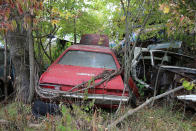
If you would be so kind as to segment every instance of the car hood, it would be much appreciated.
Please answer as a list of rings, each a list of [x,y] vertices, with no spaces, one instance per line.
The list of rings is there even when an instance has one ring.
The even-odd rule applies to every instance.
[[[105,70],[101,68],[95,68],[85,67],[66,65],[55,64],[51,66],[50,66],[46,72],[44,72],[40,78],[40,83],[46,83],[62,85],[74,86],[82,83],[82,82],[90,80],[97,75],[103,72]],[[122,90],[124,87],[122,79],[120,75],[119,75],[109,81],[107,84],[105,83],[98,87],[103,88],[118,89]],[[95,83],[96,83],[102,80],[100,79],[98,80],[96,80]]]

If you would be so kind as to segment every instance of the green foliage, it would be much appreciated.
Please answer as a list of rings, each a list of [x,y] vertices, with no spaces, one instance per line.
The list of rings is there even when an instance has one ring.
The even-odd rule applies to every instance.
[[[14,102],[10,104],[8,104],[8,105],[1,108],[0,111],[0,118],[5,120],[9,121],[9,125],[7,125],[8,127],[1,125],[1,130],[16,130],[16,129],[20,130],[24,130],[28,126],[28,122],[30,122],[31,116],[31,106],[29,105],[24,105],[23,103],[19,102]]]
[[[143,96],[144,96],[144,93],[145,89],[144,91],[145,87],[143,84],[138,83],[137,86],[139,90],[138,90],[140,95]]]
[[[60,55],[61,54],[67,49],[67,48],[71,46],[71,43],[69,42],[67,42],[63,47],[62,44],[60,44],[58,39],[57,38],[56,45],[52,47],[52,57],[55,61]]]
[[[98,17],[101,15],[95,13],[94,11],[95,6],[98,6],[99,4],[98,5],[94,4],[94,5],[90,2],[92,4],[88,4],[88,2],[84,2],[83,0],[68,0],[70,1],[64,0],[59,0],[55,1],[47,2],[45,3],[46,7],[52,8],[51,9],[52,17],[56,18],[55,19],[54,21],[52,18],[51,22],[61,28],[59,30],[57,33],[60,37],[64,37],[64,35],[70,34],[74,35],[74,29],[76,26],[76,32],[78,37],[79,37],[83,34],[90,33],[95,33],[99,31],[99,29],[101,29],[103,25],[103,22],[102,17]],[[74,25],[74,20],[76,20],[76,25]],[[104,7],[103,4],[102,7]]]
[[[85,111],[89,111],[92,112],[90,110],[94,107],[95,99],[91,100],[88,99],[88,89],[84,91],[84,95],[82,109],[84,109]],[[91,80],[88,81],[87,89],[88,87],[89,89],[89,87],[94,85],[95,83],[94,77],[92,77]]]
[[[131,117],[130,117],[126,120],[125,120],[123,124],[124,124],[123,128],[126,129],[126,127],[130,130],[159,130],[163,131],[165,130],[169,131],[178,130],[193,130],[195,129],[191,124],[195,123],[192,121],[191,120],[190,116],[187,117],[183,115],[183,113],[176,109],[173,111],[168,107],[161,107],[157,106],[153,108],[147,108],[143,109],[136,113]],[[194,119],[194,116],[191,117]]]
[[[196,10],[196,2],[188,0],[189,1],[185,1],[177,0],[176,2],[167,0],[163,0],[159,5],[159,10],[163,12],[162,15],[164,16],[168,16],[164,18],[166,18],[166,22],[165,22],[167,34],[170,39],[180,40],[185,42],[190,46],[189,44],[191,43],[191,44],[196,42],[196,39],[193,37],[195,36],[189,35],[194,33],[195,23],[195,18],[194,20],[195,14],[196,13],[192,13]],[[168,7],[168,9],[167,13],[164,12]]]
[[[164,32],[162,33],[159,32],[164,30],[164,26],[159,24],[156,25],[146,26],[146,28],[145,28],[143,33],[142,33],[139,38],[142,42],[143,41],[147,40],[151,38],[156,38],[162,40],[166,40]]]
[[[97,122],[94,124],[99,128],[96,130],[105,130],[103,124],[110,123],[114,116],[114,112],[109,112],[100,108],[94,112],[87,113],[86,111],[82,110],[80,106],[73,104],[72,103],[73,109],[71,110],[64,105],[61,107],[62,117],[58,116],[54,116],[46,115],[48,116],[37,120],[34,120],[30,110],[30,105],[19,104],[15,102],[16,103],[9,104],[5,106],[0,109],[0,118],[8,121],[11,123],[7,126],[5,125],[1,125],[1,130],[48,130],[67,131],[88,130],[92,130],[93,122]],[[146,108],[134,114],[130,117],[123,121],[120,127],[116,127],[114,130],[153,130],[191,130],[195,130],[194,123],[195,125],[194,116],[189,115],[187,118],[186,115],[179,111],[179,108],[175,109],[174,111],[167,107],[161,107],[157,106],[152,108]],[[28,127],[28,123],[35,123],[41,124],[41,127]],[[124,107],[120,112],[119,116],[115,116],[117,117],[122,116],[129,108]]]
[[[75,127],[74,129],[72,117],[68,110],[65,106],[62,106],[61,109],[62,115],[63,115],[60,123],[57,123],[57,130],[62,131],[66,130],[67,131],[77,131],[77,130]]]
[[[88,112],[92,112],[94,110],[92,110],[94,106],[95,100],[95,99],[86,101],[88,103],[84,103],[82,106],[82,110],[83,109]]]
[[[107,34],[109,35],[111,31],[107,24],[111,23],[108,20],[109,15],[111,10],[105,7],[104,5],[108,3],[107,1],[100,1],[94,0],[94,1],[72,0],[58,0],[56,1],[52,0],[48,0],[43,2],[44,8],[43,12],[39,12],[36,18],[39,18],[40,20],[34,29],[35,29],[33,35],[36,36],[37,32],[39,36],[44,36],[51,33],[55,26],[57,30],[58,29],[55,33],[51,34],[59,38],[64,39],[65,36],[72,36],[70,40],[71,41],[75,40],[74,39],[74,34],[76,34],[77,40],[77,42],[80,38],[82,34],[95,33]],[[51,56],[54,61],[66,48],[70,46],[70,44],[68,44],[63,47],[58,43],[59,42],[53,43]],[[37,50],[41,47],[38,46],[39,42],[39,40],[35,39],[35,44],[36,56],[39,60],[39,56],[40,52]],[[46,50],[47,53],[50,54],[48,48],[46,48],[47,46],[47,42],[49,38],[43,37],[41,41],[42,41],[43,45]],[[51,63],[50,62],[43,52],[42,50],[41,53],[43,57],[43,64],[47,63]],[[76,21],[74,24],[74,20]]]
[[[85,88],[89,88],[89,87],[94,85],[95,84],[94,77],[92,77],[88,82],[87,87]],[[86,101],[88,98],[88,89],[86,89],[84,93],[84,96],[83,101]]]
[[[189,82],[185,80],[184,80],[182,84],[185,89],[188,90],[192,90],[195,85],[194,83]]]

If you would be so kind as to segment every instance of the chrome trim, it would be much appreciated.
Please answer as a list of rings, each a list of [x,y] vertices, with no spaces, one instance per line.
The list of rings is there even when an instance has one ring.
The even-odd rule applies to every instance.
[[[107,101],[111,101],[118,102],[122,101],[123,102],[127,102],[129,101],[129,97],[125,96],[117,96],[113,95],[97,94],[87,94],[87,98],[90,99],[102,100]],[[62,91],[64,92],[63,95],[61,90],[61,95],[59,96],[74,98],[79,98],[81,99],[85,97],[86,95],[82,93],[72,94],[71,94],[68,92]],[[50,96],[54,96],[56,95],[52,93],[51,90],[49,90],[45,89],[40,92],[44,95]]]
[[[154,55],[151,49],[150,51],[150,53],[151,57],[150,55],[151,59],[151,65],[154,66]]]
[[[38,84],[41,86],[59,86],[61,85],[54,84],[42,83]],[[64,85],[63,84],[63,86],[64,86]]]
[[[173,66],[163,65],[159,67],[166,68],[179,69],[189,70],[194,71],[196,71],[196,69],[194,68],[189,68],[185,67]]]

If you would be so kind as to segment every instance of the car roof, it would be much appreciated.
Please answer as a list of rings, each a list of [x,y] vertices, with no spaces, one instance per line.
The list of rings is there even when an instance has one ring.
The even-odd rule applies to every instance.
[[[78,45],[73,45],[68,48],[70,50],[78,50],[91,51],[98,52],[109,53],[113,53],[113,51],[108,47],[100,46],[90,45],[86,45],[76,44]]]

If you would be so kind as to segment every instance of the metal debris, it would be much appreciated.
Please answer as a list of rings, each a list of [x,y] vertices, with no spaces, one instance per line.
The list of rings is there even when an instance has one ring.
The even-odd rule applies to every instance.
[[[185,95],[177,96],[178,99],[182,100],[186,100],[196,102],[196,95],[192,94],[190,95]]]

